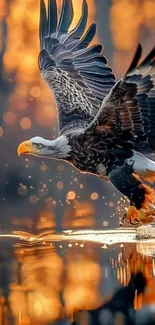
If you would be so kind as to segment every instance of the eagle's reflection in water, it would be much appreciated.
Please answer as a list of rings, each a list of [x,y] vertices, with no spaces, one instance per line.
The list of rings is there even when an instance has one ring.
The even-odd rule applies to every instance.
[[[0,324],[7,325],[25,324],[34,325],[51,324],[56,321],[60,322],[67,318],[72,321],[76,312],[80,310],[90,310],[98,308],[105,303],[107,299],[111,299],[116,291],[122,286],[127,286],[130,280],[132,273],[142,272],[147,280],[147,287],[144,294],[137,295],[135,292],[134,308],[138,309],[147,304],[155,301],[154,290],[155,283],[154,254],[153,244],[142,243],[120,244],[109,246],[96,242],[77,240],[61,240],[57,237],[55,241],[53,239],[49,242],[49,234],[46,242],[46,236],[44,236],[34,243],[12,239],[8,235],[5,239],[1,239],[1,253],[0,274],[1,288],[0,292],[1,296],[0,303]]]

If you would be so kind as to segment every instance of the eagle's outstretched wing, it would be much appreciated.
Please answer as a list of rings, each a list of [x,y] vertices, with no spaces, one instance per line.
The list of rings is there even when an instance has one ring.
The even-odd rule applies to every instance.
[[[97,115],[87,128],[92,132],[99,133],[106,132],[110,137],[114,137],[114,141],[121,145],[122,141],[124,146],[128,141],[133,144],[133,148],[142,152],[154,151],[155,147],[155,48],[153,48],[146,58],[139,65],[142,49],[140,44],[139,44],[133,60],[125,76],[114,85],[107,96],[104,99],[101,107]]]
[[[83,0],[82,15],[76,27],[70,33],[68,30],[73,18],[72,0],[63,0],[62,10],[61,11],[59,21],[57,21],[57,9],[56,0],[49,0],[48,5],[48,13],[46,13],[45,3],[41,0],[40,23],[40,42],[39,67],[43,78],[54,94],[57,106],[59,125],[59,130],[61,134],[84,128],[91,122],[98,111],[103,99],[107,94],[115,82],[115,77],[111,69],[107,64],[107,61],[103,53],[101,45],[95,45],[88,48],[89,44],[93,40],[96,30],[96,25],[92,24],[83,36],[87,21],[88,12],[87,3]]]

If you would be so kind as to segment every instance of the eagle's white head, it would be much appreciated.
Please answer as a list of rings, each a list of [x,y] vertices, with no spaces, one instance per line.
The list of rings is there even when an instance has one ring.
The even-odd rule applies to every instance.
[[[71,147],[69,143],[69,139],[64,135],[63,135],[53,140],[48,140],[41,137],[34,137],[29,140],[22,142],[18,147],[17,151],[19,156],[25,154],[40,156],[48,156],[52,158],[57,158],[64,159],[70,157]]]

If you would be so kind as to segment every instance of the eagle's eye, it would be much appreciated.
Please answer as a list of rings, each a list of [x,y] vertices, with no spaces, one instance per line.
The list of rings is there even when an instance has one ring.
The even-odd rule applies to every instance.
[[[39,149],[43,149],[44,147],[44,145],[42,144],[37,144],[37,148]]]

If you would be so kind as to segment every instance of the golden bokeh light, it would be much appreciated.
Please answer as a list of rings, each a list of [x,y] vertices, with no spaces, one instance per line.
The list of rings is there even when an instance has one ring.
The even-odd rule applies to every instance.
[[[27,130],[25,129],[30,129],[32,124],[31,120],[29,119],[31,118],[25,117],[20,120],[20,124],[21,128]]]
[[[67,200],[74,200],[76,196],[76,193],[73,191],[69,191],[67,194]]]
[[[64,185],[62,181],[58,181],[56,185],[59,190],[62,190],[64,187]]]
[[[103,221],[103,227],[108,227],[109,224],[108,221],[104,220],[106,221]]]
[[[3,114],[3,119],[6,124],[11,125],[15,123],[16,121],[16,116],[14,112],[10,111]]]
[[[34,97],[39,97],[41,92],[41,91],[40,87],[35,86],[31,88],[30,91],[30,95],[32,95]]]
[[[114,207],[115,205],[115,203],[111,201],[108,203],[109,207]]]
[[[93,194],[92,192],[90,196],[91,200],[96,200],[100,197],[99,196],[97,192],[93,192]]]
[[[46,172],[47,170],[47,166],[44,162],[40,167],[40,168],[42,172]]]

